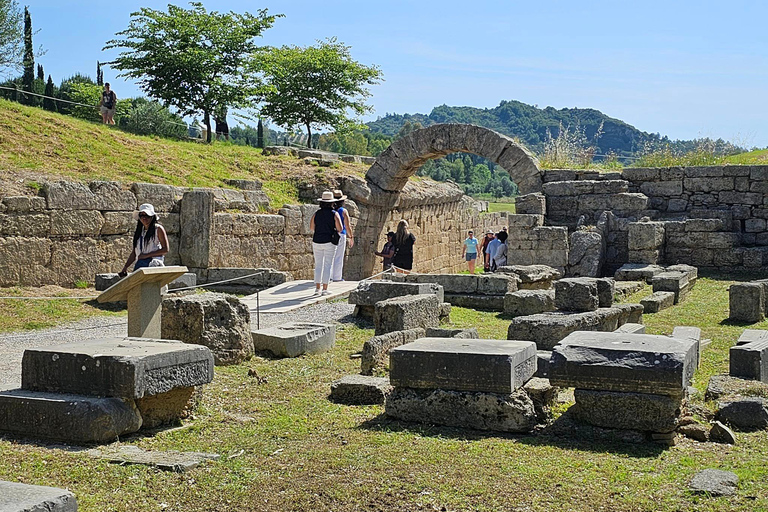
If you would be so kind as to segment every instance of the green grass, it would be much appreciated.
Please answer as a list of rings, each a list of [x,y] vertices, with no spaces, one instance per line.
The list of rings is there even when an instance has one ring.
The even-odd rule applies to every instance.
[[[744,165],[753,165],[757,164],[764,165],[768,164],[768,149],[764,149],[760,150],[756,150],[735,155],[730,156],[726,158],[726,163]]]
[[[81,511],[203,510],[207,511],[260,510],[408,511],[412,510],[649,511],[768,511],[768,437],[765,432],[739,433],[735,447],[684,440],[670,450],[654,445],[619,444],[585,437],[516,436],[388,421],[381,406],[352,407],[328,401],[330,383],[345,374],[359,373],[359,359],[350,358],[373,333],[370,325],[345,323],[338,328],[336,348],[326,354],[290,359],[255,359],[239,366],[217,367],[214,382],[205,388],[202,403],[184,429],[125,439],[123,443],[159,450],[192,450],[219,453],[222,458],[184,474],[163,473],[143,467],[110,465],[81,453],[0,439],[0,480],[68,488],[78,496]],[[658,314],[644,316],[649,332],[667,334],[674,325],[698,325],[714,343],[704,354],[704,367],[696,374],[695,385],[702,390],[710,374],[727,372],[727,350],[746,326],[728,324],[727,289],[731,279],[700,278],[688,301]],[[716,498],[693,496],[686,487],[695,472],[707,468],[731,470],[741,477],[736,497]],[[459,327],[477,326],[481,336],[504,339],[509,321],[498,314],[453,307],[452,323]],[[768,329],[768,321],[750,327]],[[267,382],[249,376],[250,369]]]
[[[287,203],[298,203],[296,182],[314,177],[318,167],[304,165],[303,160],[287,157],[264,157],[259,149],[222,142],[210,144],[134,135],[115,128],[58,114],[0,99],[0,169],[4,169],[4,177],[25,180],[28,187],[38,190],[42,179],[66,179],[78,181],[107,180],[126,182],[146,182],[195,187],[226,187],[225,179],[261,179],[273,208],[278,208]],[[322,170],[325,176],[364,175],[368,166],[340,162],[336,168]]]
[[[516,210],[514,203],[508,203],[502,202],[498,203],[494,202],[490,202],[489,205],[488,213],[505,212],[509,212],[514,214]]]

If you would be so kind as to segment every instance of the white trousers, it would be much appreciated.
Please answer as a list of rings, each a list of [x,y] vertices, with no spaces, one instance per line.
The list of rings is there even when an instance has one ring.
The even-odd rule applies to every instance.
[[[344,262],[344,258],[346,246],[346,234],[340,234],[340,239],[338,244],[335,248],[331,277],[332,281],[341,281]]]
[[[313,243],[313,253],[315,262],[314,277],[314,282],[316,285],[323,284],[328,284],[331,278],[331,272],[336,246],[329,242],[323,244]]]

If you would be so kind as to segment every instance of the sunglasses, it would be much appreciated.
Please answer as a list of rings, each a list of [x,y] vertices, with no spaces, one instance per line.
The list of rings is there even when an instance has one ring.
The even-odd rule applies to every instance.
[[[141,213],[137,216],[141,219],[149,218],[149,216],[147,214]]]

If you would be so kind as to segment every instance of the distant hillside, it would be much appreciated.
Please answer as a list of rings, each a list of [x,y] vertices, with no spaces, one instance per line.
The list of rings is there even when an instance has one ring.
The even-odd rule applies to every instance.
[[[502,101],[496,108],[484,109],[469,107],[452,107],[444,105],[434,108],[429,115],[419,114],[389,114],[367,124],[372,132],[394,137],[406,122],[419,123],[424,127],[438,123],[470,123],[490,128],[510,136],[518,138],[535,151],[541,153],[549,131],[553,137],[557,137],[561,122],[564,128],[574,129],[578,126],[583,131],[590,145],[596,145],[603,154],[611,152],[624,156],[632,155],[641,150],[646,143],[667,142],[667,138],[641,131],[623,121],[610,117],[595,109],[566,108],[558,110],[552,107],[542,109],[517,101]],[[595,143],[594,138],[602,122],[602,133]]]

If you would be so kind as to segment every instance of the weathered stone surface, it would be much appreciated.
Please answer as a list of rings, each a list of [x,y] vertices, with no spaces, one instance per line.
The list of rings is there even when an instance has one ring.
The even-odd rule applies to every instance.
[[[166,296],[162,303],[162,326],[161,330],[163,339],[177,339],[187,343],[207,346],[212,351],[216,365],[237,364],[252,357],[254,353],[254,347],[250,329],[250,312],[247,306],[233,296],[211,293],[178,297]]]
[[[598,331],[611,332],[627,322],[642,323],[642,306],[638,304],[620,304],[609,308],[601,308],[595,311],[587,312],[564,312],[558,311],[514,318],[510,324],[507,335],[508,339],[534,341],[540,350],[550,350],[569,334],[575,331]]]
[[[46,202],[43,197],[23,196],[5,196],[0,202],[5,208],[5,213],[19,213],[42,212],[46,207]]]
[[[441,389],[498,393],[510,393],[524,384],[536,372],[535,345],[529,342],[477,339],[470,342],[459,339],[431,338],[423,338],[393,349],[390,354],[390,380],[394,386],[414,388]]]
[[[737,341],[736,345],[741,345],[758,341],[768,340],[768,330],[745,329],[742,333]]]
[[[256,351],[267,350],[277,356],[288,357],[296,357],[303,354],[318,354],[332,349],[335,344],[335,326],[331,324],[293,322],[278,326],[267,328],[252,332],[253,342]]]
[[[180,217],[181,230],[179,248],[179,254],[182,264],[189,267],[208,268],[211,252],[211,245],[213,238],[214,195],[211,191],[198,190],[185,193],[181,202]]]
[[[709,434],[709,439],[713,442],[727,444],[736,444],[736,437],[732,430],[720,421],[713,421]]]
[[[640,281],[615,281],[614,286],[614,297],[620,299],[624,299],[638,291],[642,290],[644,283]]]
[[[768,396],[768,384],[759,381],[743,379],[726,375],[715,375],[710,378],[705,396],[707,400],[717,400],[725,397],[734,396]]]
[[[738,487],[738,476],[732,472],[713,469],[706,469],[695,474],[688,487],[694,493],[715,496],[726,496],[733,495],[736,491]]]
[[[183,417],[195,392],[195,387],[175,387],[169,391],[162,393],[143,397],[135,400],[136,405],[142,417],[144,428],[153,428],[162,425],[171,424]]]
[[[745,397],[727,401],[719,402],[718,405],[717,419],[740,430],[750,430],[763,429],[768,427],[768,400],[761,397]]]
[[[104,443],[113,441],[120,436],[138,431],[142,425],[142,418],[133,400],[124,400],[117,398],[104,398],[36,392],[20,390],[0,391],[0,430],[11,434],[35,438],[44,438],[76,443]]]
[[[491,295],[469,294],[457,294],[445,293],[445,300],[449,303],[454,306],[487,311],[503,311],[504,305],[505,295]]]
[[[96,274],[95,279],[95,287],[96,291],[104,291],[119,281],[122,278],[116,273],[104,273],[102,274]]]
[[[552,281],[562,278],[561,272],[554,268],[546,265],[512,265],[510,266],[502,266],[497,269],[497,273],[515,274],[520,279],[519,289],[550,289]]]
[[[701,442],[707,442],[709,439],[709,434],[710,428],[706,425],[698,423],[693,423],[689,424],[678,426],[677,432],[691,439]]]
[[[398,278],[410,283],[435,283],[443,286],[446,296],[455,294],[480,295],[500,295],[517,290],[518,279],[514,276],[502,274],[482,275],[456,274],[412,274]]]
[[[288,146],[268,146],[264,148],[263,153],[264,156],[287,156],[298,157],[298,149]]]
[[[690,288],[687,274],[683,272],[671,272],[667,271],[655,275],[651,280],[654,292],[664,291],[673,292],[675,304],[685,300]]]
[[[436,295],[440,303],[444,302],[444,298],[443,287],[434,283],[404,283],[389,281],[363,281],[349,294],[349,303],[361,306],[374,306],[377,302],[391,298],[412,295]]]
[[[504,314],[515,317],[535,314],[553,311],[556,309],[555,304],[555,292],[552,288],[548,290],[521,290],[506,294],[504,300]]]
[[[433,338],[449,338],[472,339],[480,339],[476,328],[472,327],[473,328],[426,328],[426,337]]]
[[[139,205],[146,203],[153,204],[156,211],[163,212],[178,212],[179,208],[179,203],[182,198],[185,191],[184,189],[168,185],[144,183],[133,183],[130,190],[136,195],[136,203]]]
[[[131,191],[122,189],[122,185],[117,182],[92,182],[88,185],[76,182],[60,181],[58,182],[47,182],[43,188],[43,193],[46,200],[48,209],[75,210],[95,210],[132,211],[136,209],[137,205],[136,197]]]
[[[33,237],[37,236],[46,237],[51,234],[51,222],[50,215],[46,213],[38,214],[16,214],[8,215],[0,214],[0,235],[5,236]]]
[[[645,334],[645,325],[641,324],[633,323],[627,323],[617,328],[614,332],[626,334]]]
[[[537,360],[537,368],[534,377],[544,378],[548,377],[549,372],[549,368],[551,356],[551,351],[543,350],[537,350],[536,354]]]
[[[189,272],[177,278],[173,281],[167,285],[169,290],[177,290],[183,288],[188,288],[196,286],[197,282],[197,276],[195,273]]]
[[[197,467],[202,463],[209,460],[217,460],[221,457],[217,454],[194,452],[181,452],[173,450],[165,451],[148,451],[132,445],[116,445],[88,450],[88,455],[95,458],[108,460],[110,462],[122,465],[129,465],[133,464],[151,466],[160,470],[181,473],[187,472]]]
[[[630,222],[628,228],[629,237],[628,242],[630,251],[656,250],[664,244],[664,223],[660,222]]]
[[[50,234],[53,236],[70,236],[89,235],[94,236],[100,234],[104,222],[104,218],[100,212],[87,210],[73,212],[73,211],[54,210],[51,214],[50,219]]]
[[[617,270],[615,274],[615,279],[618,281],[649,281],[655,275],[664,271],[664,268],[658,265],[653,264],[635,263],[627,263]]]
[[[532,399],[538,422],[543,424],[548,422],[551,417],[551,409],[556,401],[559,389],[551,385],[547,378],[533,377],[524,384],[523,388]]]
[[[243,291],[250,293],[280,285],[292,280],[291,274],[287,272],[276,270],[272,268],[218,268],[214,267],[208,269],[207,282],[211,283],[215,282],[233,280],[226,283],[223,283],[207,288],[219,291],[228,291],[232,290]]]
[[[591,278],[597,284],[599,307],[602,308],[607,308],[612,306],[613,304],[615,292],[615,280],[612,278]]]
[[[526,195],[515,197],[515,209],[517,213],[523,214],[546,215],[546,197],[541,193],[532,193]]]
[[[414,296],[398,297],[378,302],[375,306],[374,317],[375,333],[379,335],[395,331],[401,331],[416,328],[439,327],[440,303],[435,295],[416,295]]]
[[[670,291],[658,291],[641,300],[640,303],[644,309],[644,313],[657,313],[674,305],[675,293]]]
[[[730,348],[729,357],[730,361],[729,366],[729,372],[731,376],[747,379],[752,379],[768,383],[768,338],[747,343],[739,344]]]
[[[555,305],[557,309],[564,311],[572,311],[576,312],[591,311],[597,310],[599,306],[599,300],[597,286],[595,282],[585,278],[566,278],[555,282]]]
[[[331,385],[331,390],[330,399],[335,402],[353,405],[362,405],[383,404],[387,395],[393,390],[388,378],[359,375],[347,375],[335,381]]]
[[[591,332],[574,332],[564,339],[553,349],[550,372],[550,379],[553,385],[594,390],[658,394],[680,398],[690,383],[696,365],[696,344],[691,340],[673,339],[663,336],[641,334],[631,335],[619,333]]]
[[[762,285],[755,283],[739,283],[729,286],[729,319],[731,320],[749,323],[755,323],[761,321],[765,318],[765,293]]]
[[[585,231],[574,231],[571,235],[568,256],[568,264],[567,275],[570,277],[596,277],[600,276],[605,256],[605,243],[601,234],[597,232]]]
[[[205,347],[185,345],[181,343],[135,338],[106,338],[25,350],[22,361],[22,389],[45,392],[132,399],[168,392],[175,388],[196,386],[209,383],[213,378],[213,358],[211,352]]]
[[[0,481],[0,509],[4,512],[76,512],[78,508],[76,499],[73,493],[63,489],[10,482]]]
[[[579,419],[595,426],[657,432],[672,432],[677,428],[681,405],[681,398],[655,394],[578,389],[574,393],[576,403],[573,413]]]
[[[425,329],[420,328],[401,331],[396,331],[374,337],[368,340],[364,343],[361,355],[361,373],[364,375],[371,375],[374,371],[387,365],[389,358],[389,354],[392,348],[409,343],[417,339],[425,337],[426,333]]]
[[[510,432],[530,432],[536,424],[536,415],[533,402],[527,393],[521,389],[509,394],[503,394],[442,390],[427,390],[396,387],[386,398],[385,411],[388,416],[405,421],[475,429],[480,430]]]

